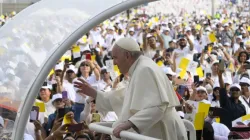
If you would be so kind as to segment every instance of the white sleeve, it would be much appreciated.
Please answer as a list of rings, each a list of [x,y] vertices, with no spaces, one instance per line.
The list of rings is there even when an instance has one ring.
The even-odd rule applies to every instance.
[[[155,124],[162,118],[164,114],[166,109],[167,109],[167,105],[161,105],[163,106],[158,106],[141,110],[139,111],[131,117],[130,117],[129,121],[131,121],[136,127],[139,131],[141,133],[142,133],[153,126]]]

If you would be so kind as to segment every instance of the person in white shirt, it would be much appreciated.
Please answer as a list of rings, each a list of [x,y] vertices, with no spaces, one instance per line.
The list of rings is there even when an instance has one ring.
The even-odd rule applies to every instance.
[[[196,112],[197,110],[197,108],[196,108],[198,104],[200,102],[202,102],[206,104],[211,104],[207,99],[206,101],[207,95],[207,91],[205,87],[201,86],[200,85],[197,89],[195,84],[194,83],[192,86],[193,90],[193,94],[191,95],[190,100],[187,100],[185,104],[185,108],[188,114],[189,113]],[[195,106],[196,103],[196,107]]]
[[[65,78],[66,78],[63,82],[63,91],[67,91],[68,99],[74,102],[75,102],[76,98],[76,94],[77,94],[75,90],[74,89],[73,81],[76,77],[76,73],[77,71],[74,65],[69,65],[69,66],[66,71],[66,75]]]
[[[36,100],[39,102],[40,101],[45,103],[45,108],[44,117],[48,118],[49,115],[55,112],[55,109],[52,103],[51,99],[52,95],[50,90],[51,88],[52,87],[48,85],[44,86],[46,85],[42,86],[39,93],[40,99],[41,100]],[[43,123],[43,120],[42,121]]]
[[[193,60],[194,48],[194,46],[192,42],[189,38],[188,35],[185,35],[185,38],[184,36],[180,37],[178,42],[180,43],[178,44],[179,46],[178,48],[174,50],[173,55],[174,56],[173,59],[175,59],[176,65],[177,68],[182,58],[184,57],[188,59]],[[187,43],[187,41],[189,43],[189,47]]]
[[[104,66],[101,71],[101,79],[98,83],[98,90],[105,91],[110,91],[112,88],[112,81],[110,77],[110,74]]]
[[[84,60],[80,65],[79,69],[78,67],[77,77],[80,78],[84,80],[89,84],[93,86],[97,84],[100,79],[100,73],[96,66],[92,61],[88,60]],[[77,90],[79,89],[75,89],[75,90],[77,93],[75,97],[75,103],[73,107],[74,111],[75,119],[77,122],[80,122],[80,114],[84,109],[86,97],[87,96],[79,94]],[[73,82],[77,81],[77,79],[74,79]]]
[[[112,26],[108,27],[107,30],[108,30],[106,35],[105,36],[105,42],[107,46],[107,50],[108,52],[111,51],[113,46],[112,45],[114,42],[115,41],[117,40],[117,35],[115,31],[115,28]]]
[[[241,78],[239,82],[240,82],[240,85],[242,90],[242,94],[239,98],[239,99],[244,106],[245,106],[246,112],[248,114],[250,114],[250,89],[249,91],[250,87],[250,79],[249,79],[245,77]]]
[[[160,43],[159,45],[157,44],[156,37],[155,38],[154,33],[150,33],[149,35],[148,31],[145,30],[143,36],[143,50],[144,56],[146,56],[152,59],[154,59],[160,56],[162,52],[164,49],[164,42],[161,36],[160,35],[160,31],[158,30],[156,30],[157,39],[158,39]]]
[[[213,97],[211,101],[210,100],[211,104],[211,107],[220,107],[219,97],[219,93],[220,87],[218,83],[216,83],[215,85],[214,83],[213,92],[213,96],[212,94]]]

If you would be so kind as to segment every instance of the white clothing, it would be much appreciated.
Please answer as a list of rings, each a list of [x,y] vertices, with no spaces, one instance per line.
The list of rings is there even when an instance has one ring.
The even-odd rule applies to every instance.
[[[46,104],[44,101],[45,107],[44,117],[47,117],[47,119],[49,115],[54,113],[56,109],[55,108],[52,103],[52,100],[49,100]],[[43,101],[36,99],[36,102],[43,102]],[[41,118],[41,123],[45,120]],[[41,115],[38,116],[41,117]],[[39,114],[41,114],[40,112]]]
[[[211,107],[220,107],[220,103],[219,100],[217,101],[212,101],[211,103]]]
[[[95,75],[94,74],[90,75],[86,80],[83,76],[80,77],[88,83],[88,84],[92,85],[92,86],[97,84],[98,80],[97,80]],[[76,92],[75,97],[75,103],[77,103],[84,104],[86,99],[87,98],[85,98],[81,95],[79,93],[78,94],[76,90],[77,90],[75,87],[75,92]],[[77,78],[76,77],[73,81],[73,84],[76,80],[77,82]]]
[[[109,94],[101,92],[98,92],[96,100],[96,106],[97,110],[109,111],[113,111],[117,114],[119,119],[112,126],[115,127],[121,123],[128,120],[132,122],[138,129],[141,134],[152,137],[167,140],[186,140],[187,138],[186,130],[182,120],[176,111],[174,107],[180,104],[173,88],[168,79],[163,72],[154,61],[144,56],[140,56],[129,69],[130,81],[128,86],[125,90],[113,91],[109,92]],[[135,132],[134,130],[130,129],[129,131]],[[122,95],[124,95],[124,101]]]
[[[245,97],[242,96],[239,97],[239,100],[241,101],[242,104],[245,106],[245,109],[246,109],[246,114],[250,114],[250,107],[249,107],[249,98],[247,99]],[[246,102],[246,101],[248,101]],[[245,99],[244,98],[245,98]],[[248,103],[247,103],[248,102]]]
[[[228,127],[223,124],[215,122],[214,123],[213,121],[212,126],[214,130],[214,136],[215,140],[228,140],[228,136],[230,132],[231,131],[227,128]]]
[[[190,60],[193,60],[193,55],[195,51],[193,50],[191,51],[189,46],[187,46],[182,49],[178,48],[174,50],[173,55],[173,57],[176,53],[177,55],[177,57],[175,61],[176,61],[176,66],[177,68],[182,58],[186,58]]]
[[[69,99],[74,102],[76,101],[76,94],[77,94],[75,90],[74,89],[74,84],[69,82],[66,80],[64,80],[63,85],[64,92],[65,91],[67,91],[68,96],[68,100]]]
[[[30,135],[25,133],[24,136],[24,140],[34,140],[34,138]]]

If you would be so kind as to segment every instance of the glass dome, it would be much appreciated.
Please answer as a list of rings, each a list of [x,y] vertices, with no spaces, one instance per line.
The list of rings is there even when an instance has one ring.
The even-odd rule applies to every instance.
[[[0,72],[0,116],[9,120],[8,132],[12,132],[12,139],[19,139],[23,137],[24,129],[28,120],[29,113],[40,88],[47,76],[50,70],[56,62],[67,50],[71,46],[84,34],[104,20],[125,10],[144,3],[150,2],[155,0],[130,0],[126,1],[122,0],[107,0],[103,3],[98,0],[43,0],[27,8],[18,14],[0,29],[0,60],[1,65]]]

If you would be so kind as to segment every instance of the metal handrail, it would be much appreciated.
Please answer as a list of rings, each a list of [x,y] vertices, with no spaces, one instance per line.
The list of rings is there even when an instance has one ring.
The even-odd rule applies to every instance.
[[[93,131],[97,131],[95,132],[106,134],[113,135],[113,128],[108,127],[111,126],[112,126],[113,123],[109,122],[106,123],[104,122],[100,123],[92,123],[89,125],[89,129]],[[126,131],[121,131],[120,135],[122,139],[123,138],[127,139],[140,140],[160,140],[155,138],[154,138],[138,134]]]
[[[184,119],[183,120],[184,124],[187,130],[188,132],[189,130],[189,134],[190,140],[196,140],[196,131],[194,126],[193,123],[188,120]]]

